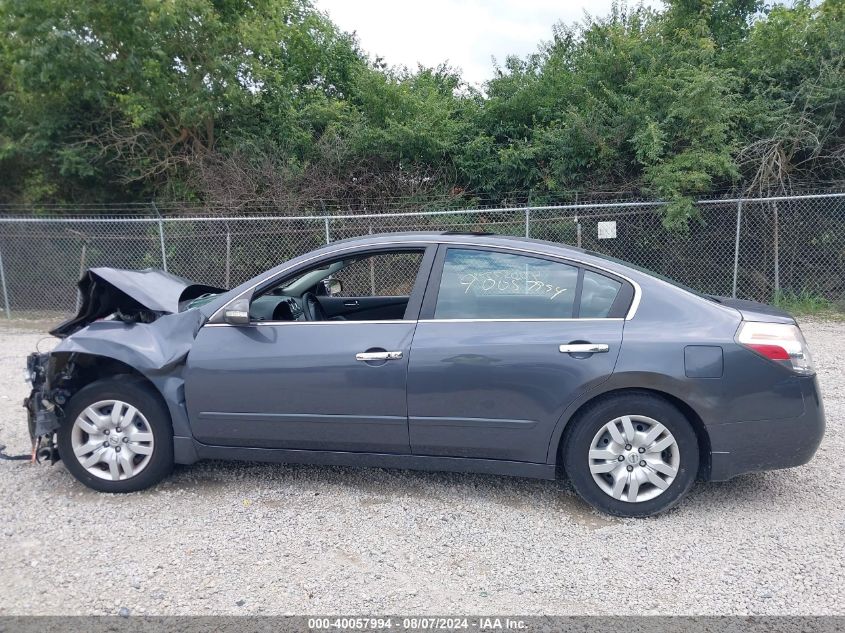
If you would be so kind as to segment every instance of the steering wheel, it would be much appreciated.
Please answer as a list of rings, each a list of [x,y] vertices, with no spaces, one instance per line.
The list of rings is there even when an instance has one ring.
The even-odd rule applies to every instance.
[[[311,321],[317,321],[328,320],[328,317],[322,306],[317,299],[316,295],[312,292],[308,291],[303,294],[301,299],[302,303],[303,312],[306,320]]]

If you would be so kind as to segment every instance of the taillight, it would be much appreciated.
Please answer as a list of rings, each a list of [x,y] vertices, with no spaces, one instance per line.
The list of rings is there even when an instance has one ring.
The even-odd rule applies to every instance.
[[[799,328],[795,325],[787,324],[743,321],[736,335],[737,342],[767,358],[802,374],[814,374],[814,368],[812,358],[805,340]]]

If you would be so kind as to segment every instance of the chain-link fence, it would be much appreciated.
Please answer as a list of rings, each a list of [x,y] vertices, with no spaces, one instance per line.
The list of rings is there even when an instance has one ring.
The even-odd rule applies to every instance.
[[[580,246],[642,266],[706,293],[772,302],[776,296],[815,297],[840,305],[845,299],[845,192],[807,196],[699,201],[697,218],[691,219],[685,231],[667,230],[662,224],[661,202],[632,202],[411,213],[288,217],[266,214],[224,216],[199,209],[193,214],[159,215],[152,204],[145,214],[125,215],[72,216],[0,215],[0,281],[6,317],[46,313],[73,313],[77,300],[75,284],[85,268],[103,266],[137,269],[155,267],[207,284],[230,288],[279,263],[331,241],[367,234],[400,231],[441,230],[519,235]],[[374,268],[374,263],[360,273],[363,285]]]

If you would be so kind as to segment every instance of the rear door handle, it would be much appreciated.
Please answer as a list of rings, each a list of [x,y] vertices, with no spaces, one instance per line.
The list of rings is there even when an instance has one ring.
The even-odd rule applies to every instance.
[[[403,351],[386,351],[382,352],[364,352],[356,354],[356,360],[365,362],[372,361],[381,361],[402,359],[403,355]]]
[[[343,302],[343,305],[347,307],[354,307],[359,305],[359,301],[357,300],[348,300]]]
[[[562,353],[605,353],[609,351],[609,345],[600,343],[596,344],[590,343],[578,343],[574,344],[559,345],[559,351]]]

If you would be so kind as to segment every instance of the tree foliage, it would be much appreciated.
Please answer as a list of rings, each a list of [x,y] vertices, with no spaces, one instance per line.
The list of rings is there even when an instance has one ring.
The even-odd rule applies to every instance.
[[[551,39],[526,58],[509,57],[480,91],[465,84],[457,70],[448,67],[396,69],[362,55],[354,36],[341,32],[306,0],[139,0],[135,2],[94,2],[90,0],[0,0],[0,23],[6,36],[0,43],[0,201],[125,201],[160,197],[238,206],[261,203],[302,213],[332,204],[350,208],[459,203],[481,200],[499,204],[564,200],[575,192],[587,196],[653,196],[669,200],[667,223],[682,223],[693,213],[691,198],[731,190],[771,192],[842,184],[845,167],[845,129],[841,113],[845,86],[845,0],[766,6],[759,0],[670,0],[662,11],[616,4],[610,14],[573,25],[554,24]]]

